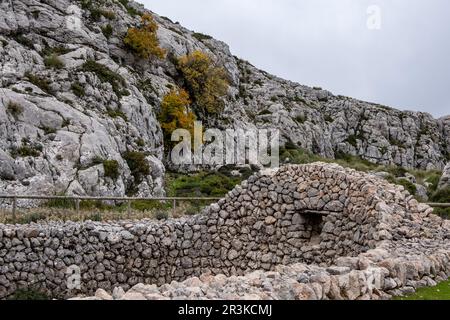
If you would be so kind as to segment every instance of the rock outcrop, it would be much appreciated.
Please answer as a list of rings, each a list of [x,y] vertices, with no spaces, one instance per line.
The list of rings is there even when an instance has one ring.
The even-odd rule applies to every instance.
[[[300,147],[329,158],[345,153],[359,156],[379,164],[394,164],[409,168],[442,169],[449,159],[450,145],[450,118],[436,120],[429,114],[417,112],[402,112],[390,108],[339,96],[318,88],[311,88],[275,77],[232,55],[227,45],[212,38],[194,33],[167,19],[153,14],[159,27],[158,36],[161,46],[168,52],[167,59],[145,61],[138,58],[126,49],[123,40],[128,28],[139,23],[139,14],[144,11],[143,7],[131,1],[124,5],[116,1],[13,0],[0,3],[0,193],[69,193],[83,195],[123,195],[131,190],[138,195],[162,194],[163,158],[163,136],[155,115],[158,111],[162,97],[178,82],[179,77],[172,58],[197,50],[205,52],[226,69],[231,83],[225,103],[225,111],[215,120],[207,123],[221,128],[254,128],[277,127],[282,131],[283,141],[291,141]],[[131,151],[143,153],[152,170],[142,179],[136,179],[123,154]],[[118,162],[118,177],[106,176],[103,163],[106,159]],[[88,61],[96,63],[89,68],[85,67]],[[52,62],[49,58],[57,58],[61,63]]]
[[[448,163],[444,169],[443,172],[443,174],[439,182],[438,189],[450,188],[450,163]]]
[[[241,298],[255,295],[262,299],[270,298],[303,299],[376,299],[407,292],[419,287],[447,279],[450,274],[449,223],[433,214],[433,209],[424,204],[419,204],[403,187],[392,185],[379,178],[331,164],[316,163],[309,165],[284,167],[270,175],[259,174],[251,177],[233,190],[223,199],[207,208],[200,215],[161,222],[150,221],[98,223],[91,222],[77,223],[72,222],[22,225],[0,225],[0,297],[4,297],[23,287],[34,288],[58,297],[74,296],[78,293],[92,294],[99,288],[109,291],[127,290],[140,283],[151,285],[134,287],[125,297],[166,298]],[[79,288],[69,286],[77,269]]]

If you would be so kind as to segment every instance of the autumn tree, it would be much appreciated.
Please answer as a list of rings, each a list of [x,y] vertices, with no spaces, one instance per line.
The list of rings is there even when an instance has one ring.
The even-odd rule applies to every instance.
[[[161,59],[165,57],[165,50],[159,47],[159,41],[157,35],[158,26],[150,14],[147,13],[141,16],[141,26],[137,28],[133,27],[129,28],[126,36],[124,39],[124,43],[140,56],[142,58],[147,59],[151,57],[151,56],[155,56]]]
[[[164,96],[161,106],[161,111],[158,118],[164,133],[165,141],[170,144],[172,132],[178,129],[185,129],[190,131],[192,138],[194,135],[194,128],[195,114],[188,108],[191,103],[188,93],[182,89],[172,89],[168,94]]]
[[[182,75],[185,81],[185,84],[191,95],[195,103],[197,108],[196,110],[203,115],[217,114],[221,112],[224,106],[223,97],[227,92],[229,84],[224,68],[217,66],[212,60],[210,56],[200,51],[194,51],[194,52],[178,59],[178,68]]]

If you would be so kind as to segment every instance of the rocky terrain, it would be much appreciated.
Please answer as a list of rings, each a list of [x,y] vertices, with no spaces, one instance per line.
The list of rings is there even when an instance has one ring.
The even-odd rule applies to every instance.
[[[129,27],[138,25],[144,9],[141,5],[127,0],[70,1],[66,0],[9,0],[0,3],[0,193],[76,194],[81,195],[159,195],[163,193],[164,159],[164,143],[161,128],[156,118],[163,96],[180,83],[173,59],[199,49],[226,69],[230,83],[223,113],[213,118],[203,119],[207,124],[223,128],[281,128],[282,139],[321,156],[332,158],[341,154],[357,155],[376,163],[400,165],[407,168],[436,169],[442,170],[449,160],[450,148],[450,118],[435,119],[427,113],[401,111],[333,94],[319,88],[311,88],[275,77],[232,55],[227,45],[208,36],[190,31],[164,17],[153,14],[158,26],[158,40],[167,53],[167,58],[145,60],[135,56],[122,42]],[[142,155],[150,167],[141,177],[130,164],[130,153]],[[117,161],[119,175],[112,177],[106,168],[108,161]]]

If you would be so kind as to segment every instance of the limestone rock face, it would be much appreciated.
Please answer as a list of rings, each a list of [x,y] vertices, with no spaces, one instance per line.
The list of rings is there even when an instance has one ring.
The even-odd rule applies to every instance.
[[[0,8],[0,193],[69,193],[83,195],[122,195],[132,188],[139,195],[163,194],[163,137],[156,117],[162,98],[180,80],[172,58],[197,50],[205,51],[228,72],[230,87],[225,102],[225,111],[216,122],[204,124],[224,128],[280,128],[284,142],[290,140],[300,147],[320,155],[332,158],[343,153],[358,155],[373,162],[425,169],[443,168],[450,153],[450,121],[449,117],[436,120],[426,113],[404,112],[311,88],[275,77],[232,55],[227,45],[212,38],[201,37],[166,18],[153,14],[159,27],[158,36],[161,45],[168,53],[166,59],[141,60],[125,47],[122,40],[128,28],[139,24],[139,15],[131,15],[123,5],[114,1],[93,2],[94,7],[106,10],[109,14],[94,15],[93,10],[76,1],[62,0],[40,1],[15,0],[1,2]],[[130,151],[144,153],[151,168],[151,174],[136,182],[123,154]],[[116,160],[120,173],[114,179],[105,175],[103,160]],[[94,61],[117,80],[102,76],[85,66],[88,61]],[[127,5],[140,13],[144,11],[143,7],[131,1]],[[49,57],[57,57],[61,63],[55,64]],[[104,32],[110,27],[113,33]]]
[[[438,188],[440,189],[449,188],[450,186],[450,163],[448,163],[444,169],[443,174],[440,180]]]

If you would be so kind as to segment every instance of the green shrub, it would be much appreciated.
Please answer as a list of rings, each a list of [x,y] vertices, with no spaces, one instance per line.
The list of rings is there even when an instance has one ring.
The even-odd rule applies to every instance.
[[[129,5],[129,0],[118,0],[124,7],[127,11],[129,15],[134,16],[141,14],[139,12],[139,11]]]
[[[43,91],[49,94],[51,94],[53,93],[51,88],[50,87],[50,82],[46,79],[35,75],[30,73],[31,72],[26,72],[25,75],[28,78],[29,82],[40,88]]]
[[[71,89],[74,94],[79,97],[84,97],[86,93],[84,87],[78,82],[76,82],[71,85]]]
[[[64,129],[64,127],[68,127],[71,123],[71,119],[66,118],[64,119],[63,120],[61,125]]]
[[[233,177],[230,175],[224,174],[224,171],[220,172],[202,172],[188,175],[182,174],[172,174],[168,176],[167,187],[167,191],[170,196],[181,197],[221,197],[231,190],[245,178],[243,177]]]
[[[398,166],[391,166],[393,167],[389,167],[387,171],[395,177],[405,177],[407,170],[405,168]]]
[[[90,220],[95,222],[99,222],[103,220],[102,217],[102,215],[100,213],[96,212],[91,214],[86,217],[86,220]]]
[[[162,211],[169,209],[170,205],[168,202],[164,203],[159,201],[154,201],[139,200],[135,201],[132,201],[131,205],[131,209],[143,212],[147,211],[160,210],[164,210]]]
[[[18,32],[14,34],[13,33],[12,37],[15,41],[24,46],[34,50],[34,45],[33,41],[24,36],[22,32]]]
[[[55,54],[51,54],[51,55],[44,58],[44,63],[46,67],[56,69],[62,69],[64,66],[64,64],[59,57]]]
[[[396,146],[400,148],[405,148],[405,147],[404,143],[392,137],[391,138],[390,136],[389,141],[392,146]]]
[[[434,208],[433,213],[441,217],[442,218],[446,219],[450,219],[450,208]]]
[[[33,12],[32,10],[32,15],[34,19],[38,19],[40,14],[40,11],[38,10],[34,10]]]
[[[82,70],[86,72],[91,72],[97,75],[97,76],[101,82],[106,83],[104,82],[110,83],[114,91],[119,99],[122,97],[123,89],[122,87],[126,85],[126,83],[122,76],[112,71],[107,67],[92,60],[88,60],[82,65]]]
[[[40,147],[33,145],[22,145],[22,146],[12,151],[11,154],[14,158],[19,157],[39,157],[41,153],[40,148]]]
[[[136,142],[137,146],[142,147],[144,147],[146,144],[144,140],[145,139],[140,138],[136,140]]]
[[[114,11],[102,9],[101,12],[102,16],[109,20],[114,20],[116,17],[115,13],[114,12]]]
[[[413,183],[406,179],[400,179],[396,181],[396,184],[402,185],[411,195],[415,195],[417,191],[417,188]]]
[[[288,150],[295,150],[299,149],[297,145],[293,141],[289,139],[285,144],[284,148]]]
[[[119,176],[120,175],[119,170],[119,163],[115,160],[104,160],[103,163],[105,177],[108,177],[114,180],[116,180]]]
[[[442,173],[440,172],[432,172],[426,177],[422,178],[424,182],[432,184],[428,187],[428,194],[430,195],[434,193],[436,191],[439,184]]]
[[[329,116],[331,115],[325,115],[324,118],[325,121],[329,123],[335,122],[334,121],[333,117]]]
[[[71,49],[66,48],[63,46],[49,47],[51,46],[45,46],[45,48],[39,53],[44,57],[54,55],[60,56],[58,55],[63,55],[71,51]]]
[[[16,117],[23,113],[23,107],[19,104],[15,102],[9,101],[6,108],[7,112],[11,114],[12,116]]]
[[[262,110],[258,115],[260,116],[267,115],[272,115],[272,111],[271,113],[268,109],[264,109],[266,110]]]
[[[45,126],[41,128],[44,132],[45,135],[52,134],[56,133],[58,131],[54,128],[52,128],[50,127]]]
[[[115,109],[117,110],[108,109],[107,112],[108,116],[110,116],[112,118],[117,118],[119,117],[126,121],[128,120],[127,116],[120,110]]]
[[[103,35],[108,39],[110,38],[113,33],[113,29],[111,25],[109,24],[107,24],[107,25],[101,28]]]
[[[358,137],[355,135],[351,135],[346,139],[346,143],[347,142],[351,145],[356,148],[357,146]]]
[[[156,211],[155,218],[158,220],[167,220],[168,218],[168,212],[162,211],[158,211],[157,213]]]
[[[192,36],[196,39],[200,41],[202,41],[212,39],[212,37],[208,35],[202,33],[195,32]]]
[[[295,121],[299,123],[300,124],[304,124],[302,123],[306,122],[307,118],[305,116],[301,115],[302,116],[297,116],[295,119]]]
[[[430,201],[440,203],[450,203],[450,187],[445,188],[437,190],[432,196],[431,195]]]
[[[132,175],[134,178],[135,185],[141,184],[143,177],[148,176],[150,173],[151,169],[146,159],[146,157],[144,153],[133,151],[129,151],[131,152],[126,152],[123,156],[127,163]]]

